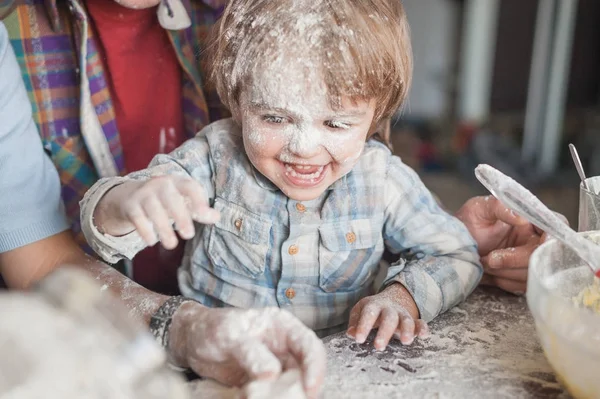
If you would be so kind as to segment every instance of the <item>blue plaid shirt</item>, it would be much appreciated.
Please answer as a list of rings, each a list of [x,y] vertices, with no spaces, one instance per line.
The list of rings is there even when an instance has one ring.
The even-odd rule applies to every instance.
[[[278,306],[292,312],[312,329],[329,331],[342,328],[347,322],[350,310],[358,300],[373,293],[373,283],[379,268],[381,256],[385,248],[398,255],[398,260],[388,270],[382,287],[398,281],[410,291],[424,320],[428,321],[462,301],[476,286],[482,274],[476,245],[464,225],[441,209],[413,170],[406,166],[383,145],[375,141],[368,141],[353,171],[337,181],[317,199],[300,203],[287,197],[253,167],[245,154],[240,128],[229,118],[212,124],[171,154],[156,156],[148,169],[122,177],[102,179],[87,193],[82,203],[82,222],[87,239],[100,256],[109,262],[132,257],[146,246],[136,231],[122,238],[103,235],[93,225],[92,215],[98,200],[112,187],[130,179],[141,180],[160,175],[177,174],[191,177],[203,185],[214,208],[221,212],[221,220],[213,226],[197,225],[196,237],[189,241],[179,274],[180,289],[184,295],[194,298],[207,306],[263,307]]]

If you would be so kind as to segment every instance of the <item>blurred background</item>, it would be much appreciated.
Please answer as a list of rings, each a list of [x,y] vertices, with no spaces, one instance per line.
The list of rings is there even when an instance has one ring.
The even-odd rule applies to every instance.
[[[395,152],[408,164],[417,170],[430,189],[439,196],[450,211],[455,211],[470,196],[487,193],[474,177],[473,170],[478,163],[488,163],[514,178],[535,193],[552,209],[565,215],[576,229],[580,182],[568,149],[569,142],[576,145],[588,176],[600,174],[600,128],[600,0],[403,0],[411,28],[415,64],[413,85],[406,105],[393,122],[392,140]]]

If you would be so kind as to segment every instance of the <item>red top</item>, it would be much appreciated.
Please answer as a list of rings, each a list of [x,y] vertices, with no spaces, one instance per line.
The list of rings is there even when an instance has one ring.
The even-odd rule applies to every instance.
[[[128,9],[111,0],[87,0],[86,4],[103,48],[103,60],[110,79],[109,83],[127,170],[131,172],[146,168],[155,154],[171,152],[185,141],[182,106],[181,81],[183,74],[167,33],[159,24],[155,7],[144,9]],[[139,253],[134,260],[134,279],[149,289],[170,293],[177,288],[177,282],[175,271],[180,263],[182,251],[165,251],[160,244]]]

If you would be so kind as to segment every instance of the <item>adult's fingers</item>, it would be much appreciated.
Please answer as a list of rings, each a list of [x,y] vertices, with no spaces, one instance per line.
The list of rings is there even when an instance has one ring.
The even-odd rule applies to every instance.
[[[522,295],[526,292],[527,288],[527,283],[522,281],[518,281],[504,278],[494,277],[494,285],[503,290],[512,293],[516,295]]]
[[[498,277],[487,274],[484,274],[480,282],[480,285],[491,286],[497,287],[503,290],[517,295],[521,295],[525,293],[527,287],[527,283],[523,281],[519,281]]]
[[[530,256],[537,247],[537,244],[529,243],[521,246],[509,248],[499,249],[492,251],[481,259],[483,264],[491,269],[522,268],[527,268],[528,266]]]
[[[307,394],[310,398],[317,398],[321,389],[325,377],[326,367],[326,352],[322,342],[314,333],[306,327],[296,318],[289,317],[289,320],[281,320],[285,325],[280,326],[276,331],[286,334],[287,339],[285,341],[289,351],[302,371],[303,385]]]
[[[235,386],[240,387],[248,382],[248,376],[245,370],[240,367],[236,360],[232,360],[224,363],[211,362],[201,357],[202,358],[189,358],[189,367],[199,376],[211,378],[227,386]]]
[[[493,276],[497,278],[503,278],[512,280],[516,281],[527,282],[528,268],[510,269],[493,269],[485,268],[485,274]]]
[[[524,218],[520,216],[505,206],[501,201],[496,198],[492,196],[488,196],[484,202],[482,217],[487,220],[493,221],[498,220],[510,225],[515,226],[526,225],[530,223]]]
[[[237,361],[240,367],[247,373],[251,380],[256,379],[275,378],[281,374],[282,366],[279,360],[266,345],[259,341],[255,340],[248,340],[231,351],[232,355]]]

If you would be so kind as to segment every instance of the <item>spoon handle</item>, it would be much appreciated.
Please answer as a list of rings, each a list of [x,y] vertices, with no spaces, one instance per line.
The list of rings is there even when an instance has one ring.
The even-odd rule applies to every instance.
[[[600,274],[597,264],[600,263],[600,248],[571,229],[564,221],[548,208],[532,193],[514,180],[488,165],[479,165],[475,170],[476,177],[486,188],[506,206],[516,212],[541,229],[558,239],[571,248],[585,261],[591,266],[595,273]]]
[[[569,144],[569,149],[573,160],[577,171],[584,187],[585,189],[589,191],[589,189],[586,180],[586,176],[576,148],[573,144]]]

